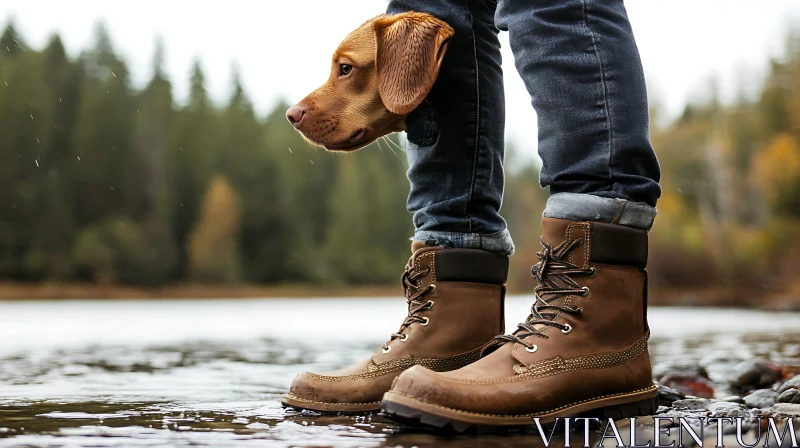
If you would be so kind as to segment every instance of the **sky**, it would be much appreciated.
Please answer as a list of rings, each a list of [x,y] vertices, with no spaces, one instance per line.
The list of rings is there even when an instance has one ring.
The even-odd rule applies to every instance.
[[[266,113],[281,97],[293,104],[328,78],[330,56],[343,38],[364,21],[386,9],[386,0],[309,0],[281,1],[229,0],[222,2],[175,0],[141,0],[134,2],[99,0],[11,0],[0,2],[0,24],[12,17],[19,32],[30,46],[41,49],[54,31],[60,34],[70,54],[75,56],[91,44],[95,24],[101,19],[107,25],[116,49],[128,63],[136,87],[143,86],[151,75],[154,42],[159,35],[166,46],[166,72],[170,75],[177,100],[181,103],[188,91],[188,79],[192,61],[199,57],[206,74],[208,91],[217,102],[224,103],[231,90],[231,73],[235,63],[245,88],[260,113]],[[771,57],[780,57],[787,32],[792,26],[800,28],[800,0],[628,0],[626,4],[639,47],[648,82],[649,96],[662,108],[664,121],[676,117],[687,103],[708,95],[709,79],[718,78],[723,98],[732,99],[740,90],[755,91]],[[536,116],[530,104],[530,98],[514,66],[506,34],[501,33],[506,95],[506,136],[523,156],[536,159]]]

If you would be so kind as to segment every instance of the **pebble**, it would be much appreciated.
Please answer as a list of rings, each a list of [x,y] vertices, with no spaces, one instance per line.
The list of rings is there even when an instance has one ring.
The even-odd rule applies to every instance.
[[[690,399],[678,400],[673,403],[671,410],[666,413],[670,416],[685,416],[686,413],[695,415],[702,414],[709,414],[712,416],[744,417],[748,415],[747,409],[743,404],[724,401],[720,401],[703,398],[692,398]]]
[[[779,387],[777,391],[779,394],[784,392],[792,388],[796,389],[800,389],[800,375],[796,375],[786,381]]]
[[[775,383],[781,379],[781,368],[766,360],[760,359],[751,359],[740,362],[734,368],[729,380],[730,386],[737,391],[748,392],[753,390],[771,387]]]
[[[675,401],[672,406],[674,410],[683,411],[707,411],[713,400],[705,398],[687,398],[687,399]]]
[[[769,409],[769,413],[773,414],[791,417],[800,417],[800,404],[790,403],[777,403]]]
[[[712,353],[705,356],[700,360],[698,364],[706,369],[723,364],[735,364],[743,361],[743,358],[731,354],[727,352],[719,352],[715,353]]]
[[[691,395],[703,398],[710,398],[714,397],[714,390],[709,380],[699,375],[692,373],[671,373],[662,377],[659,382],[669,387],[677,390],[687,395]]]
[[[764,409],[769,408],[774,405],[778,396],[777,392],[767,389],[759,389],[744,397],[744,401],[747,406],[751,408],[757,408]]]
[[[794,388],[787,389],[779,394],[776,400],[779,403],[791,403],[800,404],[800,390]]]
[[[748,415],[747,409],[744,405],[737,403],[718,401],[720,402],[713,402],[708,406],[708,410],[711,412],[712,416],[739,417],[744,417]]]
[[[666,361],[657,363],[652,367],[653,378],[660,378],[666,375],[679,373],[682,374],[689,374],[699,376],[708,379],[709,377],[706,370],[695,362],[687,361]]]
[[[673,403],[678,400],[682,400],[686,397],[682,392],[666,386],[662,384],[657,384],[658,388],[658,402],[660,406],[669,406]]]
[[[734,402],[735,403],[743,404],[745,403],[744,399],[740,396],[736,395],[730,395],[721,398],[720,401]]]

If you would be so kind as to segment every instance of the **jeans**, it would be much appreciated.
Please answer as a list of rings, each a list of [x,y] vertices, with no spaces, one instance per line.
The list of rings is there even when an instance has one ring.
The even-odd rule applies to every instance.
[[[639,55],[623,0],[390,0],[388,14],[410,11],[428,12],[450,24],[455,30],[436,82],[426,101],[408,116],[407,127],[410,192],[407,207],[414,215],[415,241],[435,240],[451,246],[513,253],[514,247],[504,219],[499,213],[503,195],[504,122],[505,118],[499,30],[508,31],[516,66],[531,97],[538,116],[539,154],[542,160],[540,184],[551,191],[543,216],[580,221],[600,221],[650,229],[655,217],[659,188],[660,169],[649,139],[649,119],[645,81]]]

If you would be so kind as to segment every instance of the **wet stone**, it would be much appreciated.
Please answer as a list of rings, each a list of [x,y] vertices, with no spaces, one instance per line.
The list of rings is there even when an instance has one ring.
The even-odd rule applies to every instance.
[[[796,375],[786,381],[779,387],[777,391],[779,394],[784,392],[792,388],[796,389],[800,389],[800,375]]]
[[[776,400],[779,403],[789,403],[800,404],[800,390],[793,388],[791,388],[786,390],[779,394]]]
[[[748,415],[747,408],[743,405],[738,403],[726,402],[719,401],[721,402],[714,402],[710,404],[708,409],[712,414],[712,416],[739,417],[744,417]]]
[[[765,409],[770,407],[775,404],[778,395],[776,392],[769,389],[759,389],[744,397],[744,401],[747,406],[751,408],[758,408]]]
[[[745,400],[740,396],[736,395],[731,395],[720,398],[720,401],[732,402],[741,404],[745,404]]]
[[[686,395],[679,391],[661,384],[657,384],[658,388],[658,402],[659,406],[669,406],[673,403],[678,400],[683,400]]]
[[[706,370],[695,362],[687,361],[666,361],[664,362],[660,362],[654,365],[652,369],[654,379],[655,378],[660,378],[670,374],[689,374],[699,376],[708,379],[709,377]]]
[[[714,398],[714,389],[709,380],[699,375],[691,373],[672,373],[664,376],[658,381],[664,385],[677,390],[684,394],[704,398]]]
[[[687,399],[675,401],[672,406],[674,410],[683,411],[688,411],[701,412],[708,411],[711,404],[714,400],[703,398],[687,398]]]
[[[800,404],[790,403],[777,403],[769,409],[770,413],[775,415],[793,417],[800,417]]]
[[[733,389],[744,392],[748,392],[753,390],[771,387],[771,386],[781,379],[781,371],[779,367],[768,361],[761,359],[744,360],[735,366],[729,380],[729,384]]]

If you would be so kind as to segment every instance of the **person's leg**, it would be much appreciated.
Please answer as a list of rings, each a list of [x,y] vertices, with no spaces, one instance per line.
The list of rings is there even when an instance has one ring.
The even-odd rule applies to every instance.
[[[481,360],[460,369],[438,375],[416,366],[397,377],[380,406],[387,415],[441,427],[449,424],[458,431],[474,425],[526,425],[539,416],[542,423],[587,412],[600,417],[616,419],[656,412],[658,391],[653,383],[647,347],[648,336],[646,291],[647,233],[655,216],[655,206],[659,193],[659,168],[648,138],[648,110],[643,76],[635,41],[621,0],[500,0],[497,12],[498,26],[508,29],[518,69],[531,95],[539,117],[540,151],[543,161],[541,181],[552,189],[543,217],[542,250],[532,272],[538,282],[532,312],[513,334],[500,336]]]
[[[429,13],[447,22],[455,31],[442,64],[437,80],[426,100],[407,119],[408,156],[410,189],[408,208],[414,215],[415,241],[434,241],[451,247],[481,249],[512,254],[513,245],[504,220],[499,213],[503,193],[504,117],[504,98],[498,30],[494,23],[496,1],[488,0],[391,0],[387,10],[389,14],[416,11]]]
[[[644,75],[630,23],[622,0],[532,0],[528,1],[501,1],[496,15],[499,28],[508,31],[517,69],[522,77],[538,115],[539,135],[539,153],[543,162],[540,179],[542,186],[549,186],[551,194],[544,212],[544,217],[608,222],[650,229],[656,213],[655,206],[661,191],[659,185],[660,169],[649,140],[649,114]]]
[[[412,245],[412,255],[401,278],[409,311],[399,329],[367,360],[334,372],[324,373],[305,372],[297,376],[282,400],[285,405],[323,411],[373,411],[378,409],[381,398],[402,371],[414,365],[423,365],[438,372],[452,370],[474,362],[504,329],[504,299],[509,259],[514,248],[499,212],[503,187],[503,94],[497,29],[493,24],[494,2],[473,0],[430,1],[393,0],[387,9],[390,14],[411,11],[429,13],[446,22],[455,29],[435,85],[426,100],[407,119],[410,192],[409,203],[417,230]]]

